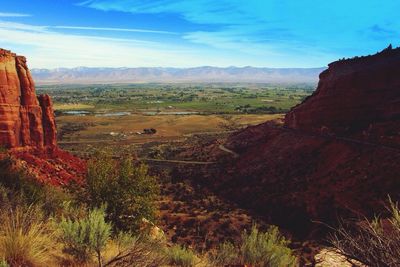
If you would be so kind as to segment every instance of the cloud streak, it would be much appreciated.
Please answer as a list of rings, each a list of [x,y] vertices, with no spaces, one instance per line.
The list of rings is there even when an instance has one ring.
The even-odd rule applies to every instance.
[[[194,0],[190,1],[182,0],[155,0],[150,2],[145,0],[87,0],[78,5],[105,11],[114,11],[129,12],[135,14],[175,14],[183,18],[189,23],[201,26],[207,26],[206,29],[184,33],[184,39],[195,44],[201,44],[211,47],[241,51],[247,51],[251,54],[268,57],[271,53],[287,53],[291,51],[297,53],[310,54],[309,49],[314,50],[316,54],[326,53],[329,58],[336,54],[341,57],[361,53],[374,52],[382,47],[386,47],[388,42],[395,42],[399,33],[400,21],[397,12],[400,8],[400,2],[396,0],[386,0],[384,6],[380,0],[363,1],[359,0],[350,1],[344,0],[338,0],[333,3],[328,1],[304,0],[300,1],[294,0],[250,0],[245,3],[241,0]],[[375,25],[381,25],[382,22],[388,24],[384,31],[376,31],[372,34],[362,34]],[[360,42],[365,46],[359,46]]]
[[[48,64],[52,66],[170,66],[183,67],[204,65],[225,66],[234,65],[241,66],[250,65],[262,67],[319,67],[339,58],[374,53],[391,43],[397,47],[400,33],[400,19],[397,13],[400,8],[400,2],[396,0],[387,0],[384,5],[378,0],[360,1],[337,0],[333,2],[308,0],[232,0],[87,0],[76,5],[65,3],[63,12],[68,15],[55,18],[35,17],[35,22],[43,25],[17,23],[18,19],[13,17],[12,21],[0,21],[0,45],[8,45],[19,48],[22,53],[34,55],[40,50],[41,59],[33,62],[36,68]],[[39,12],[54,11],[52,6],[44,5],[40,0],[36,0],[39,8],[30,10],[34,15]]]
[[[30,14],[18,13],[1,12],[0,12],[0,17],[27,17],[31,16]]]
[[[214,57],[214,65],[226,66],[235,64],[233,59],[227,61],[223,58],[217,58],[217,54],[199,49],[194,50],[178,45],[170,46],[162,42],[156,42],[137,39],[129,39],[98,36],[89,36],[72,34],[54,31],[48,26],[38,26],[27,24],[4,21],[0,21],[0,47],[11,49],[16,52],[28,57],[30,67],[39,68],[74,67],[78,66],[99,67],[152,67],[157,66],[168,67],[172,66],[181,67],[191,67],[199,65],[206,65],[210,63],[209,57]]]
[[[105,31],[126,32],[144,33],[163,34],[168,34],[175,35],[178,33],[167,31],[152,30],[144,29],[123,28],[102,27],[79,26],[47,26],[48,28],[59,29],[81,30],[98,31]]]

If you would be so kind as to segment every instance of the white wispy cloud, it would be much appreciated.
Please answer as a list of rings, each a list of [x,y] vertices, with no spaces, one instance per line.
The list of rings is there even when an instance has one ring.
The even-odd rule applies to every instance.
[[[10,50],[26,56],[30,67],[41,68],[74,67],[78,66],[99,67],[138,67],[142,66],[147,67],[161,66],[166,67],[172,66],[181,67],[189,67],[210,64],[210,59],[212,59],[213,64],[223,66],[233,65],[234,60],[227,61],[223,58],[217,58],[217,54],[212,52],[204,51],[198,49],[194,50],[178,45],[169,45],[163,42],[156,42],[132,38],[128,39],[99,36],[88,36],[54,31],[49,26],[38,26],[27,24],[4,21],[0,21],[0,47]]]
[[[0,17],[27,17],[31,16],[30,14],[18,13],[4,12],[0,12]]]
[[[127,32],[146,33],[165,34],[176,34],[178,33],[168,31],[150,30],[146,29],[126,28],[103,27],[99,27],[81,26],[48,26],[48,28],[61,29],[83,30],[88,30],[107,31]]]
[[[400,6],[400,0],[386,0],[384,6],[381,0],[370,0],[366,1],[358,0],[350,1],[346,0],[326,1],[304,0],[300,1],[264,0],[251,0],[247,1],[239,0],[151,0],[83,0],[77,5],[104,11],[115,11],[151,15],[176,16],[189,26],[191,30],[182,34],[184,39],[190,43],[211,48],[231,50],[232,57],[237,53],[244,53],[262,58],[267,62],[274,60],[274,56],[282,56],[281,63],[293,66],[306,62],[315,62],[319,65],[342,57],[376,52],[389,43],[398,44],[400,24],[398,13]]]
[[[47,28],[47,26],[41,26],[25,24],[21,23],[13,22],[8,21],[0,20],[0,28],[12,30],[24,31],[37,32],[45,32]]]

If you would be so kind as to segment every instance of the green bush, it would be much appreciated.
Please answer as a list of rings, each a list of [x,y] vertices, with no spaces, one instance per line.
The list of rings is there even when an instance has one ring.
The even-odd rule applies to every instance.
[[[169,264],[175,266],[188,267],[195,266],[197,263],[198,259],[193,251],[190,250],[186,248],[179,245],[175,245],[166,249],[167,260]]]
[[[80,265],[90,263],[95,256],[98,266],[117,266],[121,267],[126,266],[141,266],[146,267],[155,266],[159,266],[165,263],[165,258],[161,252],[163,251],[162,244],[151,240],[143,239],[126,232],[119,232],[113,236],[111,232],[112,225],[105,222],[105,215],[104,208],[100,209],[95,209],[89,212],[84,218],[64,219],[58,224],[61,231],[60,239],[64,246],[64,252],[74,257],[74,261]]]
[[[85,218],[75,220],[67,219],[63,219],[59,224],[61,231],[61,240],[65,247],[65,252],[75,257],[76,260],[81,263],[89,261],[92,255],[96,256],[99,266],[103,265],[102,253],[111,237],[111,224],[106,223],[104,218],[105,216],[104,209],[95,209],[90,211]]]
[[[228,242],[222,244],[219,248],[216,254],[213,255],[211,259],[217,266],[233,264],[247,264],[252,266],[269,267],[292,266],[297,266],[297,260],[288,246],[289,242],[280,234],[278,228],[274,226],[270,227],[267,232],[262,232],[255,226],[253,226],[250,233],[243,231],[241,243],[236,246]]]
[[[286,246],[290,243],[285,238],[280,235],[278,228],[273,226],[265,233],[259,231],[256,226],[253,226],[249,235],[245,232],[242,236],[242,244],[240,250],[243,259],[243,263],[259,266],[292,266],[296,265],[297,259],[292,255],[292,251]]]
[[[99,207],[105,203],[107,206],[106,212],[108,220],[112,222],[116,230],[123,231],[138,232],[142,219],[145,218],[151,221],[155,220],[156,208],[156,202],[159,192],[159,187],[157,178],[148,174],[148,168],[144,165],[135,166],[130,158],[126,159],[121,162],[114,161],[109,155],[103,153],[99,153],[88,163],[87,188],[89,203],[92,207]]]

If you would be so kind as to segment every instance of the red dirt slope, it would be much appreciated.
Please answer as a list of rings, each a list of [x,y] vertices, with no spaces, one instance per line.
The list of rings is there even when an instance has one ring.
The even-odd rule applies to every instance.
[[[249,127],[230,136],[223,146],[239,154],[237,158],[222,156],[223,152],[215,153],[217,145],[209,150],[213,160],[221,158],[219,168],[210,168],[202,171],[202,175],[194,173],[202,183],[244,207],[251,209],[275,223],[288,228],[299,234],[310,234],[315,225],[314,221],[321,221],[331,223],[340,216],[348,216],[356,214],[370,215],[375,212],[379,212],[389,193],[395,200],[400,198],[400,49],[387,49],[376,55],[335,62],[320,75],[320,82],[315,93],[288,113],[282,125],[270,123]]]

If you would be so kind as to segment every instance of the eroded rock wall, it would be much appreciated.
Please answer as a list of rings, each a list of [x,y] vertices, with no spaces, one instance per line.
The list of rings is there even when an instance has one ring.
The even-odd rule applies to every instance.
[[[375,55],[346,60],[338,61],[329,64],[329,68],[320,74],[320,81],[317,89],[314,94],[287,114],[285,121],[286,126],[292,128],[306,131],[319,132],[329,132],[337,134],[344,135],[367,130],[374,125],[378,123],[391,122],[396,119],[400,118],[400,49],[387,49]]]
[[[37,98],[34,83],[26,63],[25,57],[19,56],[6,50],[0,49],[0,145],[7,148],[32,147],[36,149],[56,148],[56,129],[54,115],[50,98],[47,95]]]

